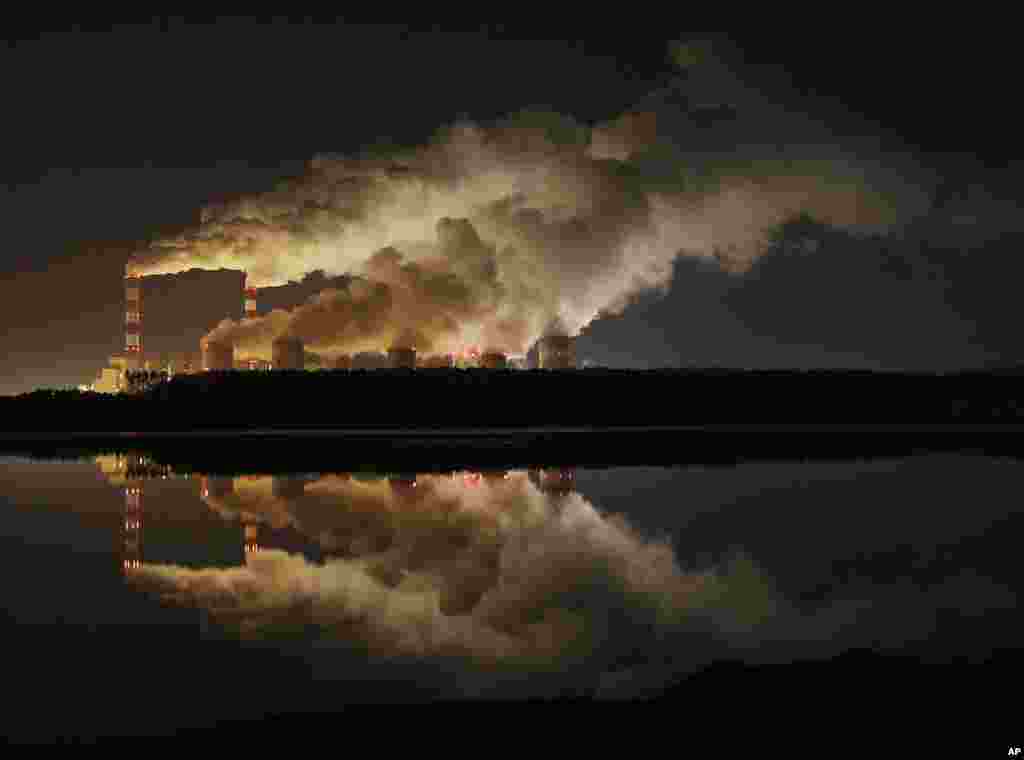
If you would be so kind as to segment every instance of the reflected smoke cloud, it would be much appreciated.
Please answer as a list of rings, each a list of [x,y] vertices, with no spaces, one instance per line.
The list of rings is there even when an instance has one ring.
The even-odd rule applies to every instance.
[[[244,637],[269,638],[295,630],[314,631],[322,644],[344,645],[383,658],[436,658],[461,662],[470,670],[484,666],[556,672],[590,673],[593,689],[601,674],[641,655],[667,658],[692,611],[713,606],[722,594],[711,573],[682,572],[668,542],[644,539],[622,518],[604,516],[577,492],[542,492],[525,473],[503,473],[489,477],[462,474],[417,476],[414,483],[325,476],[305,484],[303,495],[290,505],[293,524],[315,536],[330,535],[338,553],[321,564],[270,547],[246,555],[244,567],[197,570],[145,563],[128,575],[133,584],[175,603],[200,606],[217,622]],[[284,503],[252,498],[242,511],[264,504],[268,520],[281,513]]]

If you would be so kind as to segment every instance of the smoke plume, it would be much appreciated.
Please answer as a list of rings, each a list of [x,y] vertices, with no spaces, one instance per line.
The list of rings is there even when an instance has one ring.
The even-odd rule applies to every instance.
[[[251,321],[221,323],[210,337],[235,343],[240,358],[269,358],[272,338],[288,334],[302,339],[311,350],[328,355],[410,344],[422,351],[450,351],[468,345],[521,354],[555,322],[574,335],[599,315],[621,312],[640,292],[669,288],[675,256],[711,257],[731,272],[745,272],[764,249],[768,231],[799,212],[844,228],[881,230],[916,212],[926,198],[902,167],[894,167],[856,147],[841,150],[827,128],[777,106],[702,49],[682,47],[674,51],[683,73],[677,82],[619,118],[591,127],[554,112],[523,112],[491,125],[459,123],[440,131],[429,144],[381,158],[317,155],[303,176],[266,193],[205,209],[199,226],[181,235],[152,242],[132,263],[138,275],[176,272],[194,267],[243,269],[254,287],[284,284],[314,270],[357,277],[348,289],[326,291],[292,312],[274,312]]]

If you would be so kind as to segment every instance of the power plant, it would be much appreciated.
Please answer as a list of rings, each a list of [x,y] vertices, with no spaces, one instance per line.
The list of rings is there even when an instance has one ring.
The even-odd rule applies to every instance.
[[[132,272],[130,265],[126,265],[124,282],[125,304],[123,353],[112,356],[88,389],[108,393],[143,390],[179,374],[199,372],[238,370],[304,370],[308,362],[311,368],[350,370],[431,368],[435,369],[480,368],[493,370],[538,368],[545,369],[567,369],[576,367],[575,339],[567,335],[547,335],[536,344],[536,365],[529,364],[526,355],[508,355],[496,349],[481,353],[474,347],[458,353],[419,355],[415,347],[393,345],[386,353],[367,351],[321,360],[316,354],[307,354],[302,340],[294,336],[281,336],[272,341],[270,361],[250,357],[236,360],[234,344],[225,340],[202,338],[198,352],[156,356],[144,353],[142,290],[142,278]],[[243,274],[242,306],[245,320],[257,319],[257,288],[247,286],[247,275]]]

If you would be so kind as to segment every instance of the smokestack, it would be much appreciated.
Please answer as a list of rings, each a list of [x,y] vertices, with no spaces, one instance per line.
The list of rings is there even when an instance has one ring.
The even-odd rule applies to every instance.
[[[401,347],[393,347],[388,350],[388,356],[390,367],[395,368],[414,369],[416,365],[416,352],[415,348]]]
[[[213,371],[230,370],[234,368],[234,346],[229,343],[214,341],[208,341],[204,338],[200,343],[203,371]]]
[[[141,479],[129,479],[124,490],[125,500],[123,518],[121,567],[124,572],[140,568],[142,561],[142,530],[143,508],[142,483]]]
[[[244,553],[247,554],[258,552],[261,550],[259,539],[260,527],[258,523],[246,523],[244,526]]]
[[[257,291],[256,287],[246,287],[246,283],[247,275],[243,275],[244,307],[244,315],[245,319],[255,319],[257,315],[256,305]]]
[[[539,344],[539,366],[543,369],[564,369],[575,368],[576,364],[575,351],[575,339],[565,335],[550,335],[542,338]]]
[[[141,357],[142,347],[142,335],[141,282],[139,278],[130,273],[130,262],[125,269],[125,351],[127,356],[133,356]]]
[[[304,368],[304,345],[301,339],[294,337],[279,337],[272,342],[272,365],[274,370],[299,370]]]

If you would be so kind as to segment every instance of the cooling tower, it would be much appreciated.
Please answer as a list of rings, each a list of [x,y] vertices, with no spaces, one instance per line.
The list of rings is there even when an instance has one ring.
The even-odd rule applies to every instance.
[[[392,492],[396,498],[406,501],[415,499],[421,493],[417,491],[417,476],[413,473],[396,473],[388,476],[388,481]]]
[[[545,493],[562,496],[575,491],[575,468],[571,467],[547,468],[531,469],[528,474],[529,478],[538,489]]]
[[[304,368],[304,346],[301,339],[292,337],[281,337],[274,340],[272,344],[272,364],[274,370],[300,370]]]
[[[506,369],[508,365],[507,357],[504,353],[496,352],[486,352],[481,356],[480,366],[489,369]]]
[[[126,355],[141,355],[142,349],[142,336],[141,279],[129,274],[129,265],[126,263],[125,280],[125,347]]]
[[[455,365],[451,354],[438,354],[425,357],[419,362],[419,366],[423,368],[442,369],[451,368]]]
[[[555,335],[542,338],[538,345],[539,353],[539,366],[543,369],[562,369],[575,368],[576,364],[575,357],[575,342],[572,337],[561,335]]]
[[[390,366],[388,358],[386,355],[376,352],[359,352],[352,357],[352,369],[380,369]]]
[[[390,367],[397,368],[414,369],[416,365],[416,352],[414,348],[400,348],[396,347],[388,350],[388,358]]]
[[[204,339],[200,345],[202,357],[202,366],[204,371],[217,371],[230,370],[234,368],[234,345],[224,342],[208,342]]]

